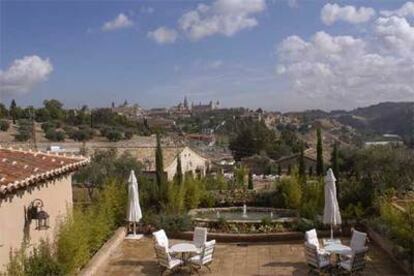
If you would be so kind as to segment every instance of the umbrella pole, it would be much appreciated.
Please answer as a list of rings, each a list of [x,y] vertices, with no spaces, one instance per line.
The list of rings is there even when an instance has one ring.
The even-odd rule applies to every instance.
[[[330,230],[331,234],[331,241],[333,238],[333,228],[331,223],[331,230],[330,228],[331,232]]]
[[[134,221],[133,226],[133,235],[136,235],[136,224]]]

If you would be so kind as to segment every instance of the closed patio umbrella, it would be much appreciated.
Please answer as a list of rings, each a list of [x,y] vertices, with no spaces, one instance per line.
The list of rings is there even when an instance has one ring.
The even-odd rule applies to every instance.
[[[338,202],[337,198],[336,185],[336,179],[333,173],[332,169],[329,169],[325,177],[324,196],[325,201],[323,219],[323,223],[331,225],[331,239],[333,239],[333,226],[340,225],[341,223],[341,216]]]
[[[131,170],[130,175],[128,181],[128,201],[127,220],[128,222],[133,223],[133,233],[128,235],[127,235],[126,239],[138,239],[142,238],[142,235],[137,235],[136,232],[136,224],[141,220],[142,216],[142,214],[139,201],[138,189],[138,185],[134,170]]]

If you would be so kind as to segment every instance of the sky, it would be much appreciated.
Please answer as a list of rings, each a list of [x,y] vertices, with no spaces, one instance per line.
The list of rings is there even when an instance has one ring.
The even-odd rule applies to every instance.
[[[148,1],[130,0],[126,1],[0,0],[0,101],[8,105],[13,98],[21,105],[41,106],[44,99],[56,98],[69,107],[79,107],[85,104],[94,107],[110,106],[113,101],[117,104],[124,102],[137,103],[146,108],[175,105],[186,96],[191,103],[218,101],[225,107],[241,106],[281,111],[294,111],[308,109],[350,109],[386,101],[414,101],[414,2],[393,0],[351,1],[281,0]]]

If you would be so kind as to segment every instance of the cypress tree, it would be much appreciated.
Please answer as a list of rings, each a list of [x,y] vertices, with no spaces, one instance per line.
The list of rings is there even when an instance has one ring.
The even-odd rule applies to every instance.
[[[12,99],[9,110],[10,114],[11,118],[12,116],[13,124],[16,124],[17,114],[17,105],[14,99]]]
[[[181,160],[180,154],[178,154],[177,157],[177,162],[176,173],[175,177],[176,179],[176,183],[181,185],[183,182],[183,176]]]
[[[322,137],[320,128],[318,128],[317,131],[317,157],[316,172],[318,176],[323,176],[324,172],[323,155]]]
[[[163,159],[163,155],[161,145],[160,135],[161,134],[157,133],[156,138],[156,150],[155,154],[156,176],[156,181],[158,188],[161,202],[165,202],[166,199],[168,195],[167,194],[165,182],[164,172]]]
[[[302,142],[300,145],[300,153],[298,163],[298,170],[299,176],[300,178],[303,183],[306,177],[305,165],[304,154],[304,147]]]
[[[249,190],[253,190],[254,186],[253,181],[253,176],[251,171],[249,171],[248,178],[248,188]]]
[[[338,154],[338,147],[336,141],[333,146],[333,149],[331,155],[331,163],[333,172],[336,178],[338,179],[339,173]]]

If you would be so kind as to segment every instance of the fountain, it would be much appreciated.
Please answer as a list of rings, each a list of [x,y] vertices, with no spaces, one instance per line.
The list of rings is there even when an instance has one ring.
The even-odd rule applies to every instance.
[[[224,219],[228,222],[241,223],[260,223],[263,218],[268,218],[275,222],[285,222],[292,221],[296,220],[298,215],[296,210],[286,209],[279,209],[264,207],[255,207],[249,206],[248,208],[245,203],[243,206],[233,207],[223,207],[200,209],[194,209],[189,211],[189,215],[196,221],[200,221],[204,222],[209,221],[216,221],[220,219]]]
[[[242,217],[245,218],[247,218],[247,207],[245,203],[243,206],[243,213]]]

